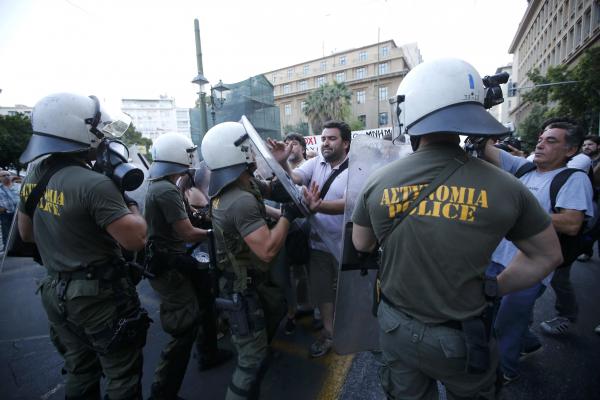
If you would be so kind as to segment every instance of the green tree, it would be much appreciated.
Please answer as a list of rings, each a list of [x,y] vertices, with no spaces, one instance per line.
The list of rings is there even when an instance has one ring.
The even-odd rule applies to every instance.
[[[523,150],[530,152],[535,148],[543,121],[550,117],[548,115],[549,108],[538,103],[534,103],[532,109],[525,119],[519,125],[518,135],[522,143]]]
[[[24,166],[19,163],[18,159],[25,149],[30,138],[33,132],[30,119],[26,116],[20,113],[12,116],[0,116],[0,167],[5,168],[14,168],[17,172]]]
[[[309,134],[309,130],[308,123],[306,122],[300,122],[294,125],[285,125],[283,128],[283,133],[284,135],[288,133],[293,132],[298,133],[304,136],[310,135]]]
[[[528,77],[534,85],[539,85],[566,82],[576,82],[570,83],[536,87],[524,95],[524,100],[547,106],[546,116],[568,116],[577,120],[586,131],[595,133],[600,132],[599,124],[600,114],[600,68],[600,47],[594,47],[584,52],[578,63],[572,68],[562,65],[548,68],[546,75],[542,75],[537,69],[529,73]]]
[[[363,130],[365,129],[365,125],[364,122],[359,119],[355,117],[351,117],[347,124],[350,126],[351,131]]]
[[[139,131],[136,130],[135,125],[131,124],[121,139],[127,146],[136,145],[140,145],[145,147],[146,151],[146,157],[149,158],[150,156],[149,150],[152,145],[152,140],[144,137],[142,135]]]
[[[317,134],[321,132],[322,126],[326,121],[334,119],[339,120],[346,120],[350,115],[350,101],[352,97],[352,91],[343,83],[334,82],[331,84],[326,84],[311,92],[307,98],[304,110],[304,114],[308,119],[312,129],[313,133]]]

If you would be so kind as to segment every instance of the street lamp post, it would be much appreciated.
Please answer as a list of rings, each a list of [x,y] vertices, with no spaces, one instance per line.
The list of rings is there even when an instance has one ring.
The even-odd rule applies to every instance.
[[[216,123],[216,111],[222,108],[226,100],[223,96],[223,92],[231,90],[227,86],[223,84],[222,80],[221,79],[215,87],[211,86],[210,91],[210,99],[211,111],[212,125],[214,126]],[[216,99],[215,92],[219,92],[219,97]]]

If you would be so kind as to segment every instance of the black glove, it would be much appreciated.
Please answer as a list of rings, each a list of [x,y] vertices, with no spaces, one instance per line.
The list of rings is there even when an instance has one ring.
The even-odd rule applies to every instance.
[[[134,206],[136,206],[138,209],[139,207],[139,206],[136,200],[135,200],[127,194],[124,191],[123,193],[123,198],[127,207]]]
[[[284,203],[292,201],[290,196],[284,188],[282,183],[278,180],[276,180],[271,182],[270,186],[271,190],[271,193],[269,197],[272,200],[280,203]]]
[[[295,219],[304,217],[304,216],[299,209],[294,203],[285,203],[282,207],[281,215],[282,217],[287,219],[291,223]]]

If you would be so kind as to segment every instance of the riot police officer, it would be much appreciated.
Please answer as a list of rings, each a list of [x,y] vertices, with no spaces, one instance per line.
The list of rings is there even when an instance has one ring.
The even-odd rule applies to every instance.
[[[237,367],[233,374],[226,396],[227,400],[258,398],[260,379],[265,371],[268,355],[268,346],[285,312],[285,304],[282,291],[269,280],[269,265],[284,244],[290,222],[300,214],[295,207],[285,206],[281,217],[273,227],[269,229],[260,183],[252,177],[256,167],[254,155],[246,132],[242,124],[235,122],[224,122],[210,129],[204,138],[201,149],[204,160],[211,171],[209,190],[211,201],[211,213],[217,248],[217,262],[225,277],[221,295],[216,304],[228,313],[233,343],[238,353]]]
[[[171,335],[171,340],[164,349],[155,373],[152,389],[152,399],[171,399],[176,398],[183,379],[193,345],[197,335],[200,321],[205,319],[203,314],[209,313],[214,320],[214,314],[210,309],[213,305],[208,276],[200,273],[201,266],[199,262],[186,253],[186,243],[196,243],[207,239],[207,231],[193,226],[186,210],[183,195],[176,183],[179,178],[189,173],[196,153],[196,148],[188,137],[174,133],[167,133],[158,138],[151,149],[153,161],[149,171],[150,181],[146,197],[144,214],[148,224],[148,269],[156,276],[149,282],[161,298],[160,315],[162,328]],[[206,350],[199,356],[208,363],[218,357],[216,335],[215,320],[209,332],[204,331],[203,340],[207,345],[200,347]]]
[[[478,159],[470,157],[459,146],[459,135],[492,136],[505,134],[507,129],[485,111],[482,79],[470,64],[458,59],[440,59],[420,64],[409,72],[398,87],[397,98],[402,131],[410,135],[415,153],[387,165],[370,176],[356,203],[352,241],[359,251],[371,251],[381,244],[381,302],[378,307],[379,337],[383,362],[379,377],[389,399],[426,399],[438,397],[436,379],[444,384],[449,398],[495,399],[497,354],[491,332],[490,313],[485,313],[487,306],[495,297],[533,285],[555,268],[561,260],[557,238],[548,216],[526,187],[512,177]],[[521,251],[496,280],[485,279],[485,270],[494,249],[506,235]]]
[[[65,93],[58,93],[43,98],[35,106],[32,113],[33,135],[20,159],[20,163],[28,163],[45,155],[50,155],[32,167],[22,186],[18,217],[19,232],[23,240],[36,243],[48,275],[41,283],[39,290],[50,324],[51,338],[65,361],[66,380],[65,391],[67,399],[100,399],[100,379],[103,374],[106,380],[106,399],[141,399],[142,348],[145,343],[149,319],[141,307],[135,288],[135,281],[123,259],[121,247],[134,252],[145,247],[146,223],[137,210],[137,205],[120,191],[116,184],[122,176],[112,175],[115,180],[90,168],[90,161],[98,157],[120,159],[117,154],[100,153],[126,148],[113,138],[124,134],[130,122],[111,118],[96,97]]]

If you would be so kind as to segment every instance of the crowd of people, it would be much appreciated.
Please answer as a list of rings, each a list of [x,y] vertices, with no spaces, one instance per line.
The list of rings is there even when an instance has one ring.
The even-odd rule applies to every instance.
[[[1,228],[0,235],[2,239],[2,250],[5,251],[11,225],[14,218],[19,198],[20,186],[22,179],[19,175],[14,175],[6,170],[0,169],[0,177],[1,181],[0,188],[0,224]]]
[[[294,334],[299,310],[311,312],[320,332],[307,351],[309,357],[323,357],[333,348],[335,306],[346,201],[351,130],[343,120],[323,123],[320,153],[308,158],[304,136],[289,132],[282,141],[267,139],[268,150],[303,196],[304,213],[279,180],[258,178],[255,148],[242,122],[224,122],[207,131],[200,147],[204,166],[199,168],[196,146],[183,135],[166,133],[154,141],[143,210],[127,193],[122,162],[99,170],[99,160],[113,160],[127,124],[111,119],[96,97],[62,93],[42,98],[32,113],[33,135],[20,161],[33,164],[21,187],[19,203],[8,172],[3,171],[0,192],[2,226],[17,211],[18,231],[23,241],[36,243],[48,275],[39,286],[54,345],[65,359],[66,399],[100,398],[100,377],[105,379],[104,393],[108,399],[141,399],[142,351],[151,320],[139,300],[135,287],[144,275],[160,300],[160,325],[170,338],[154,371],[151,399],[177,399],[194,345],[200,371],[220,365],[235,356],[218,345],[219,330],[225,318],[236,353],[236,366],[227,389],[226,399],[256,399],[271,358],[270,343],[280,326],[287,335]],[[477,70],[462,60],[444,59],[419,64],[401,82],[397,96],[401,132],[409,135],[414,153],[377,170],[364,184],[353,213],[352,242],[358,252],[380,254],[376,303],[382,361],[380,380],[388,399],[435,398],[440,381],[451,398],[496,398],[500,387],[519,378],[519,358],[543,347],[530,328],[535,302],[549,285],[555,290],[557,317],[541,323],[542,332],[563,336],[577,319],[577,302],[569,279],[572,261],[588,261],[593,254],[591,239],[583,250],[567,254],[565,241],[587,231],[593,239],[596,220],[594,189],[600,182],[600,141],[597,136],[584,137],[574,121],[563,118],[545,122],[530,163],[514,145],[499,147],[495,141],[509,132],[484,109],[484,88]],[[478,159],[461,148],[459,135],[481,137]],[[566,166],[578,153],[590,159],[585,173]]]

